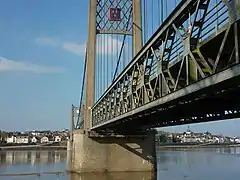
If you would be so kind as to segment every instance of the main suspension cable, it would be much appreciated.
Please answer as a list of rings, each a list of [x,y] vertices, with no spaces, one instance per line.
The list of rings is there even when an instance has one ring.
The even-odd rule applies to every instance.
[[[77,121],[76,128],[81,128],[79,127],[80,123],[80,116],[82,115],[81,112],[83,111],[81,111],[83,99],[84,93],[85,81],[86,73],[87,59],[87,50],[86,48],[85,57],[84,68],[83,75],[81,91],[79,106],[78,118]]]

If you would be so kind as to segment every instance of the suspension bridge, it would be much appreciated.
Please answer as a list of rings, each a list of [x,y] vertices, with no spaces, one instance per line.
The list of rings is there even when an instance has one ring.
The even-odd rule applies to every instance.
[[[156,167],[155,163],[154,134],[153,128],[193,123],[199,123],[218,120],[236,118],[240,116],[239,94],[240,66],[239,62],[240,22],[240,0],[122,0],[89,0],[89,12],[88,39],[80,103],[78,107],[72,107],[72,122],[73,132],[69,149],[71,153],[71,168],[81,172],[94,171],[153,171]]]

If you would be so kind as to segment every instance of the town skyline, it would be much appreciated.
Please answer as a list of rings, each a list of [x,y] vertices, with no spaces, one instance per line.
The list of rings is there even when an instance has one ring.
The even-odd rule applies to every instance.
[[[60,142],[64,140],[68,140],[69,136],[69,132],[68,130],[54,131],[46,130],[42,131],[38,131],[34,130],[22,132],[18,131],[9,132],[3,131],[0,130],[0,144],[32,144],[41,143],[41,144],[45,143],[54,142]]]
[[[0,143],[9,144],[24,144],[39,143],[58,142],[62,142],[60,141],[69,139],[70,131],[66,129],[64,130],[59,131],[44,130],[40,131],[36,130],[32,130],[23,132],[17,131],[11,132],[1,131],[0,129]],[[185,131],[181,132],[171,132],[159,130],[156,134],[157,141],[160,141],[162,135],[163,136],[165,137],[165,142],[171,142],[192,143],[205,143],[209,142],[214,143],[240,143],[240,136],[229,136],[221,134],[215,134],[211,132],[207,131],[197,132],[192,130],[188,124],[188,128]]]
[[[166,127],[154,128],[157,129],[159,131],[161,131],[173,133],[180,133],[185,132],[189,129],[194,132],[200,133],[205,132],[210,132],[217,135],[232,136],[236,136],[234,137],[240,136],[240,131],[236,126],[236,130],[235,133],[228,132],[222,131],[221,127],[220,129],[218,129],[214,128],[214,127],[216,123],[229,124],[229,122],[227,121],[232,121],[232,123],[239,121],[240,121],[239,119],[229,119],[229,120],[225,120],[210,122],[190,124],[175,126]],[[43,132],[47,131],[54,132],[66,131],[70,131],[70,127],[65,127],[67,128],[51,128],[53,129],[45,128],[36,128],[30,129],[30,128],[15,130],[8,130],[0,129],[0,133],[1,131],[8,132],[35,132]]]

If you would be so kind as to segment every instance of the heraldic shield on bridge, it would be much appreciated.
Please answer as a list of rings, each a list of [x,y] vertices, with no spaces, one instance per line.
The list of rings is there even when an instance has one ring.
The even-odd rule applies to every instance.
[[[155,140],[155,132],[153,128],[210,121],[240,117],[240,82],[240,67],[239,63],[240,37],[240,0],[181,0],[175,8],[157,28],[151,36],[143,43],[143,34],[147,31],[146,0],[89,0],[89,14],[88,37],[86,56],[85,99],[80,105],[84,112],[77,124],[73,123],[73,131],[69,146],[70,163],[69,170],[80,172],[133,171],[145,171],[152,172],[156,170]],[[107,72],[112,61],[116,62],[117,68],[122,67],[122,69],[106,75],[101,75]],[[131,52],[133,56],[124,56],[124,51]],[[99,63],[108,60],[105,68]],[[124,59],[128,59],[127,63],[121,63]],[[73,112],[73,116],[81,116],[80,115]],[[152,14],[157,19],[159,14]],[[126,43],[126,38],[131,43]],[[106,81],[110,77],[111,81]]]
[[[110,16],[109,14],[109,20],[112,21],[121,21],[121,9],[119,8],[110,8],[109,11]]]

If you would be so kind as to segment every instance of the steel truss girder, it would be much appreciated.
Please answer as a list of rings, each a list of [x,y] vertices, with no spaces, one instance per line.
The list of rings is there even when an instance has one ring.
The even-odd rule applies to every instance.
[[[160,27],[157,31],[121,74],[117,78],[101,98],[92,109],[92,126],[95,127],[107,122],[116,117],[131,111],[148,103],[158,99],[185,87],[195,82],[212,75],[239,62],[239,46],[240,36],[238,31],[239,27],[239,20],[229,23],[222,27],[221,32],[213,37],[211,35],[211,40],[201,41],[201,30],[204,25],[204,21],[208,11],[210,0],[199,0],[195,1],[187,0],[183,0],[180,4]],[[184,25],[190,19],[192,19],[188,30],[184,29]],[[176,56],[174,47],[178,47],[183,50]],[[213,46],[215,47],[211,52],[206,51]]]

